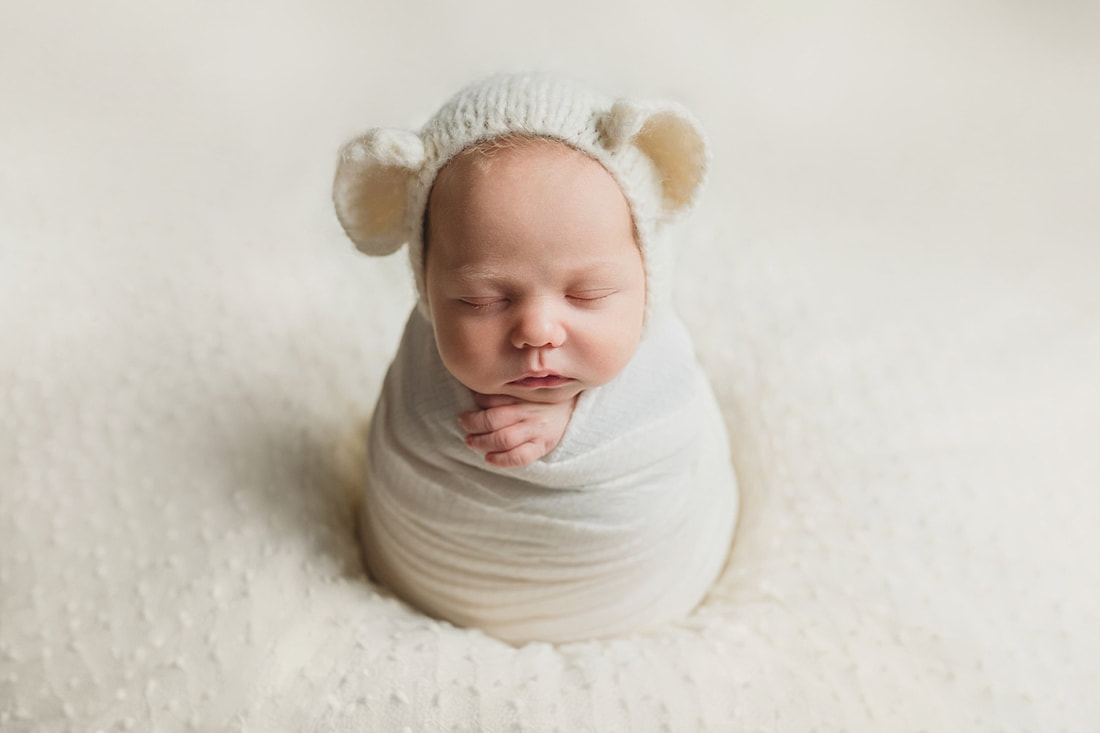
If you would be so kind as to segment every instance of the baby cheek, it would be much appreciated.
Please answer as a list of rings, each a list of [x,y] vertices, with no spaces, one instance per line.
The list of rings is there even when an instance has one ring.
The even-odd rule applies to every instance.
[[[610,381],[622,371],[630,361],[637,346],[637,336],[628,330],[616,330],[602,338],[590,340],[589,345],[590,363],[592,364],[594,375],[600,384]]]
[[[482,330],[464,323],[459,319],[440,323],[436,333],[437,345],[445,365],[457,377],[461,379],[482,370],[485,363],[496,350],[490,348],[489,340]]]
[[[640,340],[643,327],[644,311],[644,302],[640,301],[634,307],[624,308],[616,319],[616,325],[605,342],[605,355],[604,362],[608,381],[616,376],[627,366],[637,349]]]

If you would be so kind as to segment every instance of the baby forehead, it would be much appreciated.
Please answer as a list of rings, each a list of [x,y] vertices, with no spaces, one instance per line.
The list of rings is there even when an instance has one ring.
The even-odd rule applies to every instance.
[[[605,226],[608,218],[618,221],[617,226],[632,219],[629,205],[619,184],[601,163],[586,154],[558,141],[539,139],[527,139],[502,143],[498,141],[484,148],[464,151],[446,165],[436,177],[425,212],[425,220],[436,226],[474,226],[486,222],[521,218],[526,221],[542,221],[548,225],[563,225],[563,219],[582,220],[589,226]]]
[[[495,140],[453,158],[437,178],[424,217],[425,261],[436,259],[428,254],[443,249],[445,258],[456,265],[469,258],[500,257],[538,259],[561,256],[574,249],[586,256],[637,245],[630,206],[618,184],[600,162],[560,141],[537,138]]]

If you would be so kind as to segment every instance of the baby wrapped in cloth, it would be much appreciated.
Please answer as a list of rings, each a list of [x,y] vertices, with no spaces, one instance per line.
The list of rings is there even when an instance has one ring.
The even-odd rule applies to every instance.
[[[705,169],[705,148],[697,127],[680,108],[611,101],[570,82],[536,74],[493,78],[460,92],[418,134],[374,129],[345,147],[335,184],[336,210],[349,236],[367,254],[388,254],[407,242],[421,300],[407,322],[402,342],[386,377],[371,426],[362,531],[366,560],[373,574],[402,597],[428,613],[461,625],[479,627],[509,642],[577,640],[643,630],[685,614],[698,604],[725,563],[736,517],[737,496],[724,426],[711,390],[695,360],[690,338],[667,304],[668,252],[656,243],[659,224],[691,205]],[[472,144],[514,134],[556,140],[595,159],[613,176],[628,204],[645,270],[645,324],[633,354],[613,379],[579,393],[566,429],[553,451],[518,469],[493,466],[467,445],[457,415],[477,409],[473,391],[446,367],[426,295],[423,222],[429,194],[440,168]]]

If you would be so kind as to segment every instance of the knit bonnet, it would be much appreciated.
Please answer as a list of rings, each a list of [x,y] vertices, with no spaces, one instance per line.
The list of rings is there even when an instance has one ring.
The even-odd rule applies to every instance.
[[[468,147],[508,134],[548,138],[569,145],[601,163],[617,182],[630,207],[646,272],[647,317],[667,302],[671,285],[671,253],[657,238],[662,224],[692,207],[707,169],[707,145],[695,120],[680,105],[610,99],[574,81],[540,72],[495,76],[467,87],[454,96],[417,132],[384,128],[373,128],[343,146],[334,182],[334,203],[340,223],[357,248],[368,255],[389,255],[407,243],[422,312],[430,319],[426,296],[423,234],[424,213],[435,178],[445,164]]]

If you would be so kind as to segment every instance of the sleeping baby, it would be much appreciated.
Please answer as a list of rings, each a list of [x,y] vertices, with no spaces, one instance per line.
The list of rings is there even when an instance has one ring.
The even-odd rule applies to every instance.
[[[424,612],[459,625],[479,628],[509,642],[562,642],[643,631],[687,614],[700,602],[725,563],[737,515],[737,494],[724,425],[691,343],[670,305],[671,244],[661,239],[661,225],[691,206],[705,173],[706,146],[694,120],[676,105],[613,101],[570,81],[544,74],[497,76],[460,91],[418,133],[377,128],[344,146],[333,189],[337,214],[348,236],[366,254],[387,255],[407,244],[419,296],[383,385],[371,425],[361,534],[366,562],[374,577]]]

